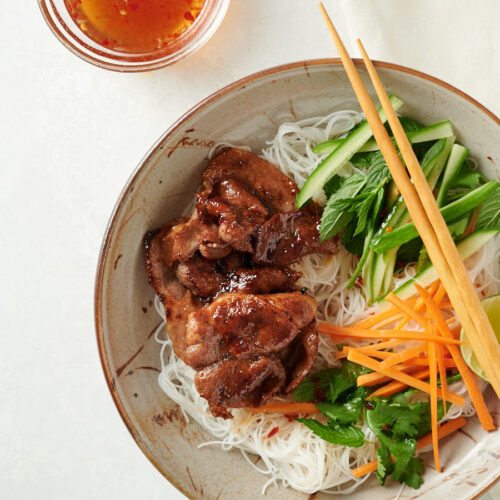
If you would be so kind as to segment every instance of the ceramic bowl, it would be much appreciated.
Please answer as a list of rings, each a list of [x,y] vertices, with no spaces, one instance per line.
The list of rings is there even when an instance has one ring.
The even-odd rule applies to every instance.
[[[98,344],[106,379],[119,412],[138,445],[163,475],[188,497],[224,500],[238,498],[242,500],[259,498],[262,486],[268,478],[250,467],[238,451],[225,452],[216,446],[197,449],[197,445],[211,438],[196,422],[186,423],[178,407],[160,390],[157,381],[160,364],[158,345],[151,335],[160,320],[153,306],[153,293],[145,277],[142,240],[147,231],[179,216],[190,201],[199,184],[210,147],[220,141],[249,145],[255,153],[260,151],[282,122],[326,114],[338,109],[360,109],[339,60],[314,60],[272,68],[235,82],[205,99],[170,127],[141,162],[124,188],[109,222],[99,259],[95,296],[95,311]],[[457,132],[459,141],[467,145],[487,176],[497,178],[500,172],[500,120],[464,93],[439,80],[413,70],[385,63],[377,63],[380,75],[388,90],[400,96],[406,102],[402,112],[428,124],[450,118]],[[425,481],[419,490],[406,489],[402,498],[434,499],[439,498],[469,499],[478,496],[494,483],[500,473],[500,432],[484,433],[474,417],[461,432],[443,441],[440,450],[445,469],[440,475],[432,467],[432,457],[428,454]],[[381,488],[372,477],[350,499],[388,500],[398,493],[400,485]],[[290,489],[274,488],[267,493],[274,499],[306,499],[312,497]],[[488,392],[489,405],[496,413],[499,409],[498,399]],[[368,80],[361,63],[356,61],[363,78]],[[333,498],[319,493],[314,498]]]

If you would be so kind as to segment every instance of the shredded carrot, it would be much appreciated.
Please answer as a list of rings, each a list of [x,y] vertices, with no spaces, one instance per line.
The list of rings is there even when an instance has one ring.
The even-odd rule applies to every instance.
[[[372,372],[367,374],[358,376],[357,379],[357,386],[372,386],[381,384],[392,380],[391,377],[386,376],[376,372]],[[393,369],[402,371],[407,373],[411,373],[415,371],[418,367],[410,365],[397,365],[399,366],[393,367]]]
[[[458,418],[451,420],[440,426],[437,432],[438,438],[439,440],[451,434],[466,425],[466,421],[464,417],[458,417]],[[378,461],[374,460],[354,469],[351,471],[354,477],[358,478],[377,470],[378,466]],[[432,433],[430,433],[417,440],[417,450],[422,448],[432,443]]]
[[[426,318],[411,308],[409,304],[405,302],[398,297],[392,293],[390,293],[384,298],[398,308],[412,319],[422,327],[425,329],[427,329],[428,322]]]
[[[429,356],[430,362],[429,366],[430,384],[430,398],[431,420],[431,428],[434,458],[437,472],[441,472],[441,469],[439,457],[438,441],[437,430],[438,426],[437,405],[437,393],[438,389],[437,382],[436,357],[436,344],[430,341],[429,346]]]
[[[467,343],[451,338],[435,337],[427,333],[418,332],[409,330],[396,330],[384,329],[380,330],[355,328],[332,325],[324,322],[318,322],[318,329],[319,333],[326,334],[335,337],[370,338],[375,339],[402,339],[409,340],[432,341],[436,341],[447,344],[460,344]]]
[[[409,386],[399,381],[393,381],[375,391],[369,395],[368,399],[376,397],[388,397],[392,395],[402,391]],[[419,371],[412,373],[412,376],[418,379],[423,380],[429,377],[429,368],[424,368]]]
[[[445,358],[444,356],[445,352],[445,348],[440,344],[435,343],[437,358],[437,362],[441,384],[443,405],[446,409],[447,394],[448,388],[445,362]]]
[[[272,413],[289,414],[293,415],[300,414],[314,414],[318,413],[318,409],[316,407],[313,403],[276,403],[262,406],[255,408],[247,408],[253,412]]]
[[[453,359],[466,386],[483,428],[488,431],[496,429],[492,417],[488,410],[482,394],[471,371],[463,359],[457,346],[449,345],[448,348]],[[441,335],[445,338],[452,338],[453,336],[438,306],[421,287],[417,287],[418,292],[424,299],[429,312],[435,323]],[[450,402],[451,400],[448,396]]]
[[[445,287],[441,284],[440,284],[439,288],[434,297],[433,298],[433,299],[436,304],[436,305],[440,306],[441,303],[443,299],[447,292],[446,291]]]
[[[400,310],[395,307],[391,307],[391,308],[369,317],[363,320],[353,323],[348,326],[363,328],[367,328],[372,327],[378,325],[382,321],[392,317],[400,315]],[[410,304],[414,303],[416,300],[414,297],[408,300]]]
[[[422,342],[415,346],[406,349],[398,353],[392,353],[390,357],[381,362],[381,367],[390,367],[406,361],[422,353],[427,353],[427,342]]]
[[[430,394],[431,392],[431,386],[427,383],[420,380],[400,370],[393,368],[381,368],[379,362],[365,355],[358,351],[350,350],[348,356],[348,360],[362,365],[390,378],[397,380],[417,389]],[[452,392],[448,392],[448,400],[459,406],[464,405],[464,398]],[[441,390],[437,388],[438,397],[442,397]],[[434,368],[435,366],[435,359],[434,361]],[[432,364],[430,366],[432,369]]]
[[[385,341],[372,344],[368,344],[363,346],[357,346],[356,349],[360,349],[364,351],[366,349],[375,350],[379,350],[393,347],[402,343],[402,340],[392,340],[390,341]],[[341,351],[337,351],[336,355],[336,359],[342,359],[347,357],[348,348],[351,348],[351,346],[344,346]]]
[[[409,364],[413,366],[420,366],[418,367],[425,366],[429,366],[429,361],[428,357],[417,357],[411,359],[404,362],[404,364]],[[447,369],[456,368],[457,366],[454,360],[450,358],[445,358],[444,361],[444,367]],[[398,366],[400,365],[395,365]]]

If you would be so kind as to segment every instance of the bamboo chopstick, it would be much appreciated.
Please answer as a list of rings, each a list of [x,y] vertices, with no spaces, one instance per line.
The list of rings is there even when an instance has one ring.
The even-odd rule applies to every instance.
[[[500,373],[496,373],[497,364],[500,359],[500,348],[497,343],[488,320],[475,294],[475,301],[471,299],[474,308],[472,314],[468,309],[459,290],[463,284],[462,279],[457,281],[450,264],[445,257],[437,235],[418,194],[409,178],[397,152],[378,114],[374,104],[354,64],[346,50],[322,3],[320,2],[320,8],[338,51],[351,84],[379,147],[386,161],[392,176],[405,201],[407,208],[428,251],[429,255],[465,329],[474,339],[473,348],[479,350],[480,355],[476,354],[498,396],[500,396]],[[488,349],[483,346],[477,325],[486,332]],[[384,109],[387,117],[391,111],[399,123],[392,107],[386,103]],[[493,336],[495,347],[491,346],[491,336]],[[384,100],[380,96],[381,103],[384,107]],[[432,206],[427,199],[425,205]],[[458,257],[463,268],[465,268],[459,256]],[[453,266],[458,265],[453,260]],[[445,246],[447,254],[449,248]],[[455,252],[456,248],[452,242]],[[393,129],[396,138],[396,133]]]
[[[455,286],[450,282],[444,284],[447,292],[461,322],[464,327],[472,347],[480,364],[499,397],[500,397],[500,346],[485,311],[481,305],[477,294],[446,224],[440,212],[435,199],[412,147],[392,106],[382,83],[359,38],[357,42],[369,74],[414,184],[415,188],[434,231],[437,236],[443,258],[447,260]]]

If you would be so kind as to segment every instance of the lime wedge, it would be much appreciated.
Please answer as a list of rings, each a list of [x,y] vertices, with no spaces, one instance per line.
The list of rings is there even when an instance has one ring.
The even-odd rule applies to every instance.
[[[496,335],[497,340],[500,344],[500,294],[483,299],[481,303],[487,314],[489,320]],[[472,371],[486,381],[488,381],[472,349],[470,344],[462,344],[460,347],[463,358]],[[466,335],[463,328],[460,335],[460,340],[467,341]]]

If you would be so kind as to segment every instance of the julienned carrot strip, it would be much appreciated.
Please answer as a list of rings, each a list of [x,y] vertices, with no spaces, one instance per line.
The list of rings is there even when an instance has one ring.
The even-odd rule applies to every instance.
[[[433,296],[439,288],[440,282],[439,280],[435,280],[428,288],[428,290],[431,296]],[[415,304],[415,311],[420,312],[424,309],[424,303],[423,298],[419,297]],[[412,319],[406,314],[402,321],[396,325],[395,329],[401,329]]]
[[[406,364],[414,366],[422,367],[422,366],[426,367],[429,366],[429,361],[428,357],[416,357],[405,361],[403,364],[406,365]],[[444,366],[446,369],[457,368],[456,364],[454,360],[450,358],[445,358],[444,362]],[[397,365],[395,366],[399,366],[401,365]]]
[[[400,370],[393,368],[381,368],[379,362],[355,350],[350,350],[348,356],[348,360],[354,362],[371,369],[387,377],[397,380],[417,389],[430,394],[431,392],[431,386],[427,383],[420,380]],[[464,398],[454,393],[448,392],[448,400],[461,407],[464,403]],[[438,397],[442,397],[441,389],[437,388]]]
[[[483,428],[488,431],[496,429],[492,417],[488,410],[482,394],[471,371],[466,364],[461,355],[460,351],[457,346],[449,345],[448,348],[466,386]],[[417,286],[418,293],[424,298],[429,312],[442,336],[446,338],[452,338],[453,335],[448,326],[437,305],[422,288]]]
[[[427,342],[422,342],[415,346],[410,347],[398,353],[393,353],[386,359],[381,362],[381,367],[390,367],[406,361],[422,353],[427,352]]]
[[[315,405],[312,403],[276,403],[262,406],[255,408],[249,408],[247,409],[253,412],[272,413],[289,414],[293,415],[300,414],[315,414],[319,412]]]
[[[446,294],[446,290],[444,286],[441,283],[439,287],[439,288],[434,297],[433,298],[434,301],[439,307],[443,299]]]
[[[410,307],[410,305],[402,300],[398,297],[392,293],[390,293],[384,298],[398,308],[412,319],[417,323],[426,330],[428,323],[427,319],[423,316]]]
[[[355,327],[364,328],[368,328],[376,325],[380,322],[389,318],[391,318],[400,314],[400,310],[395,307],[391,307],[391,308],[376,314],[365,319],[351,324],[348,326]]]
[[[397,381],[393,381],[375,391],[369,395],[368,399],[376,397],[388,397],[392,395],[402,391],[408,387],[407,385],[401,382]],[[412,373],[412,376],[418,379],[423,380],[429,377],[429,368],[424,368],[419,371]]]
[[[442,398],[444,407],[446,407],[447,395],[448,388],[446,371],[444,354],[445,350],[443,345],[435,343],[436,349],[437,358],[437,362],[441,384],[442,392],[443,397]]]
[[[402,340],[393,340],[389,341],[385,341],[372,344],[368,344],[363,346],[356,346],[355,348],[363,350],[367,349],[374,350],[379,350],[393,347],[402,343]],[[342,350],[336,353],[336,359],[342,359],[347,357],[347,352],[346,347],[353,347],[351,346],[345,346]]]
[[[451,434],[466,425],[466,420],[463,416],[449,421],[439,427],[437,434],[439,439],[441,439]],[[377,470],[378,465],[378,461],[374,460],[351,471],[354,477],[358,478]],[[417,440],[417,450],[422,448],[432,443],[432,433],[430,433]]]
[[[377,372],[374,372],[363,375],[357,376],[357,386],[372,386],[380,384],[394,380],[390,377]],[[397,365],[399,366],[393,367],[393,369],[402,371],[407,373],[411,373],[418,369],[418,367],[410,365]]]
[[[318,324],[318,333],[327,334],[334,337],[370,338],[375,339],[402,339],[409,340],[432,341],[436,341],[447,344],[462,344],[466,342],[453,339],[439,337],[435,337],[426,333],[407,330],[397,330],[385,329],[381,330],[365,329],[337,326],[326,323],[320,322]]]
[[[429,346],[429,357],[430,395],[431,423],[431,431],[435,464],[437,472],[441,472],[439,456],[437,429],[438,425],[437,406],[437,392],[438,388],[437,383],[436,356],[436,344],[430,341]]]

